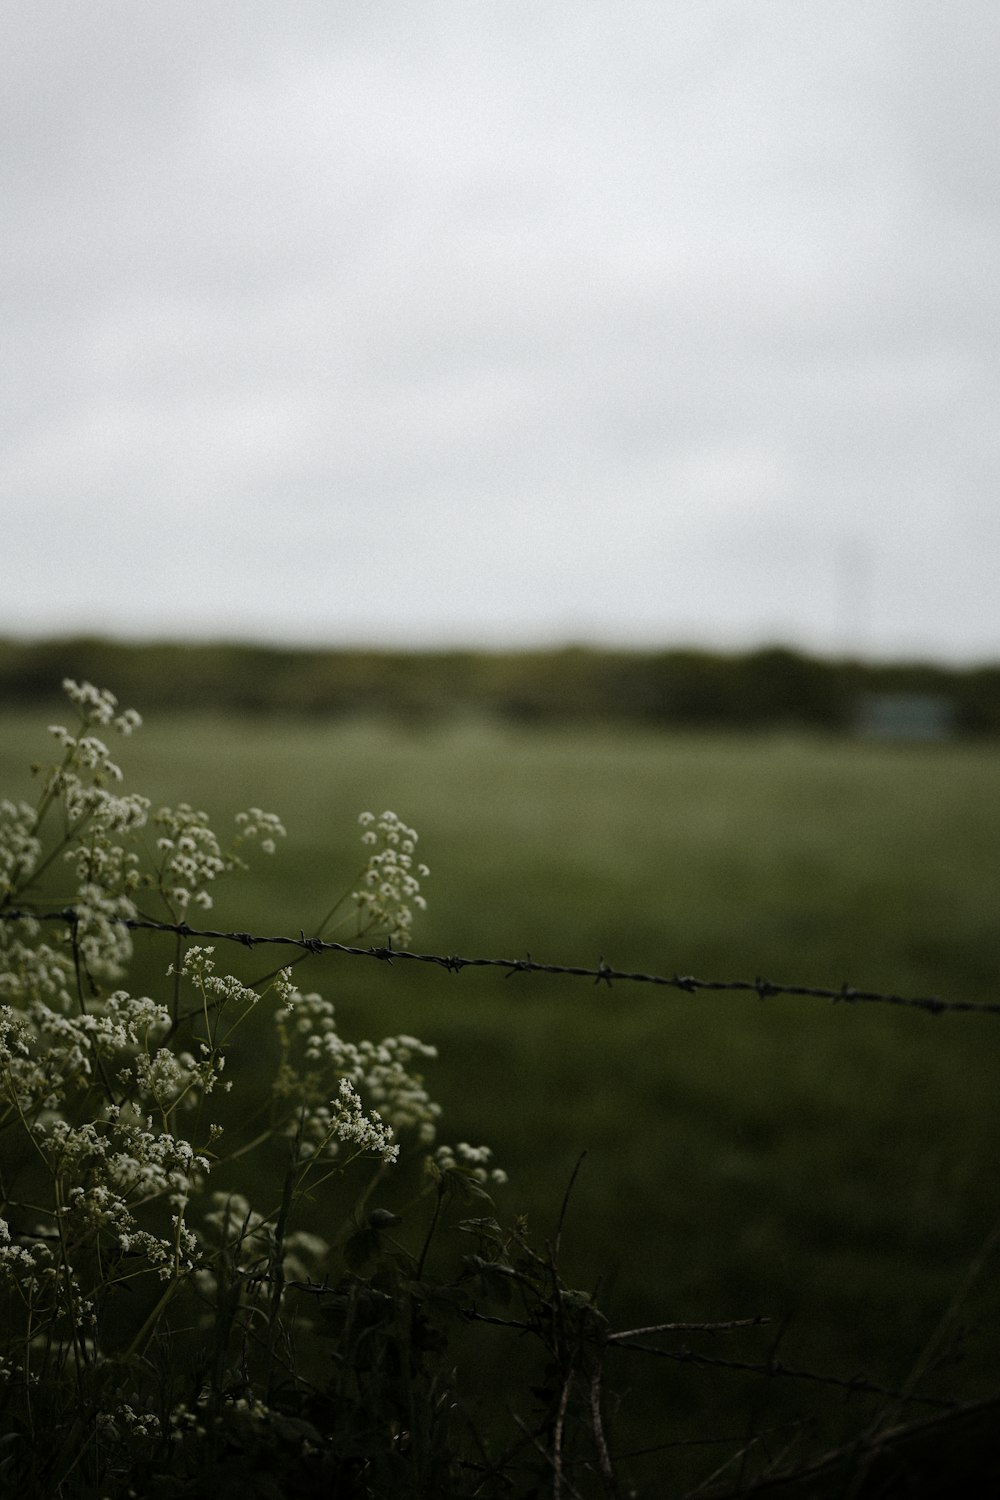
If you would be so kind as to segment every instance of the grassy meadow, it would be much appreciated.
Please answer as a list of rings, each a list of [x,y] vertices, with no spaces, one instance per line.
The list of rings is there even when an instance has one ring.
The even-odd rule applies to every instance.
[[[551,1235],[573,1167],[586,1151],[566,1214],[561,1257],[570,1280],[599,1294],[614,1327],[768,1315],[768,1329],[673,1340],[723,1358],[782,1362],[902,1386],[1000,1215],[999,1019],[795,999],[699,994],[471,969],[455,976],[431,967],[327,956],[308,959],[296,980],[335,999],[345,1035],[409,1031],[441,1049],[429,1080],[444,1108],[444,1138],[490,1142],[511,1180],[497,1202],[501,1219],[524,1211],[539,1238]],[[519,728],[477,720],[422,725],[153,715],[121,752],[127,787],[163,801],[191,800],[222,823],[250,803],[282,814],[289,836],[272,860],[256,858],[251,876],[220,887],[207,926],[309,934],[363,862],[356,813],[390,807],[420,831],[429,908],[414,930],[417,949],[625,968],[896,991],[995,1002],[1000,961],[1000,753],[989,743],[902,747],[821,738]],[[821,1401],[831,1429],[867,1411],[862,1398],[621,1354],[620,1386],[631,1390],[647,1443],[781,1427],[775,1446],[810,1437],[805,1415]],[[921,1390],[966,1397],[991,1389],[1000,1298],[991,1262],[944,1326]],[[43,715],[15,713],[0,719],[0,794],[31,795],[26,763],[48,755]],[[171,955],[169,941],[139,936],[152,985]],[[232,965],[246,976],[270,959],[233,949]]]

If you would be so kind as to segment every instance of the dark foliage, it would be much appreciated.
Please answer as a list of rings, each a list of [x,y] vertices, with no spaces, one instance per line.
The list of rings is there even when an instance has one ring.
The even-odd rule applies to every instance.
[[[947,724],[959,734],[992,735],[1000,733],[1000,664],[958,669],[927,663],[878,664],[821,659],[778,647],[731,655],[689,650],[627,652],[573,647],[512,653],[293,649],[259,645],[150,643],[132,644],[89,638],[29,642],[0,641],[0,695],[7,704],[41,705],[53,701],[54,686],[65,676],[112,683],[121,701],[141,701],[146,709],[338,716],[384,715],[416,721],[458,713],[485,714],[522,723],[630,722],[649,726],[754,729],[797,727],[852,733],[863,723],[865,704],[878,697],[934,700],[944,705]]]

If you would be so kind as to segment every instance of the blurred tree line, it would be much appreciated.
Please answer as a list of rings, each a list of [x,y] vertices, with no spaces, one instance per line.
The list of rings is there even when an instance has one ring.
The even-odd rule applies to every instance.
[[[59,685],[66,675],[109,687],[124,704],[183,711],[208,710],[240,714],[380,716],[417,720],[460,714],[492,716],[523,723],[612,723],[733,729],[796,727],[853,733],[863,723],[863,704],[895,696],[939,702],[954,733],[991,736],[1000,732],[1000,663],[959,668],[927,663],[884,664],[822,659],[777,646],[734,655],[698,650],[627,651],[577,647],[510,652],[311,649],[231,643],[126,643],[97,638],[30,641],[0,641],[0,700],[5,706],[54,704],[61,700]]]

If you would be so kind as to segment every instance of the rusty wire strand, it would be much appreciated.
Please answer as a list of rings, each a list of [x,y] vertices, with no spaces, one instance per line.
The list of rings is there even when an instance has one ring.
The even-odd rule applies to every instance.
[[[862,989],[845,982],[836,988],[779,982],[765,977],[730,980],[704,979],[675,972],[671,975],[617,969],[600,958],[595,966],[546,963],[531,957],[511,958],[430,954],[384,944],[363,947],[304,935],[270,935],[194,927],[186,922],[174,923],[139,917],[131,918],[116,917],[111,920],[131,931],[141,930],[173,934],[180,937],[232,942],[251,950],[259,946],[284,946],[297,949],[306,956],[334,953],[392,964],[397,960],[433,965],[455,975],[467,968],[493,968],[505,971],[504,978],[531,973],[590,979],[596,984],[639,983],[686,992],[734,992],[754,995],[761,1000],[781,996],[819,999],[841,1004],[882,1004],[921,1010],[931,1014],[954,1013],[1000,1015],[1000,1002],[978,1002],[946,999],[936,996],[912,996]],[[0,920],[78,921],[74,908],[64,908],[53,911],[9,910],[0,912]]]

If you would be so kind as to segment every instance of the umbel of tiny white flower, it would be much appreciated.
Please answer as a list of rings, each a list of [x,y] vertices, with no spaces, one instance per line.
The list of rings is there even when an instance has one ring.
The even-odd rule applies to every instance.
[[[115,695],[88,682],[78,683],[70,678],[64,678],[62,685],[67,696],[77,707],[84,722],[111,726],[119,733],[126,736],[141,725],[141,718],[133,708],[117,712],[118,705]]]
[[[339,1034],[333,1003],[316,993],[301,994],[289,985],[282,1008],[274,1015],[279,1043],[279,1063],[272,1088],[275,1099],[297,1098],[310,1110],[309,1123],[303,1131],[304,1140],[327,1140],[329,1092],[344,1077],[376,1108],[380,1119],[395,1131],[412,1131],[420,1146],[432,1145],[441,1108],[429,1096],[418,1068],[420,1060],[437,1058],[436,1049],[408,1035],[388,1037],[377,1043],[367,1040],[353,1043]]]
[[[489,1168],[488,1164],[492,1158],[492,1149],[486,1146],[474,1147],[465,1142],[460,1142],[454,1147],[443,1145],[438,1146],[432,1159],[434,1169],[443,1177],[450,1173],[457,1173],[472,1179],[481,1184],[491,1183],[498,1186],[505,1184],[508,1180],[506,1172],[499,1168]]]
[[[256,808],[237,814],[235,820],[239,833],[232,848],[224,850],[205,813],[182,801],[175,808],[161,807],[152,818],[154,825],[160,832],[156,845],[160,859],[156,882],[169,909],[175,914],[183,913],[192,903],[208,911],[214,901],[206,887],[223,874],[248,867],[237,850],[247,841],[256,838],[262,853],[273,854],[276,848],[276,838],[285,836],[285,829],[278,817]]]
[[[385,811],[377,818],[368,811],[360,813],[358,820],[364,830],[361,837],[362,844],[371,849],[359,886],[351,895],[359,910],[362,931],[378,930],[399,947],[409,942],[413,921],[413,907],[423,912],[427,904],[420,890],[420,881],[431,874],[427,866],[414,860],[418,834],[402,822],[393,811]]]
[[[240,832],[237,844],[254,839],[259,840],[259,846],[264,853],[273,854],[276,848],[276,838],[286,836],[286,830],[279,818],[256,807],[252,807],[247,811],[238,813],[235,820]]]

